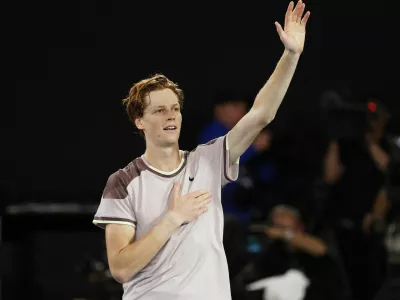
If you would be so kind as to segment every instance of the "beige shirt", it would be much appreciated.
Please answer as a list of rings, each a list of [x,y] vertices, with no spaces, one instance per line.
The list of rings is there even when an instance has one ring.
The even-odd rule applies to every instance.
[[[224,221],[221,200],[221,187],[229,182],[237,179],[239,169],[237,164],[230,165],[226,137],[222,136],[198,147],[190,152],[183,152],[183,159],[181,165],[174,171],[166,173],[151,167],[145,160],[143,156],[132,161],[129,165],[110,176],[107,183],[99,206],[94,218],[93,223],[103,228],[108,223],[127,224],[136,227],[136,234],[135,239],[140,239],[154,226],[160,222],[167,210],[171,192],[175,181],[180,181],[182,185],[182,195],[196,190],[203,189],[210,191],[212,196],[208,211],[197,219],[180,227],[148,265],[137,274],[128,282],[123,285],[124,291],[123,299],[168,300],[226,300],[231,299],[228,268],[223,245],[223,229]]]

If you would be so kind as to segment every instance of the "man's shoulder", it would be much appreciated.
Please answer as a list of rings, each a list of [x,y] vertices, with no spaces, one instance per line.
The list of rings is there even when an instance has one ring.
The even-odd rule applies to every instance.
[[[128,185],[134,180],[139,177],[141,173],[145,168],[140,158],[137,158],[124,167],[116,171],[109,176],[107,181],[106,186],[103,192],[103,197],[108,198],[118,199],[122,199],[128,196]]]
[[[209,148],[209,146],[213,145],[218,142],[223,142],[225,140],[226,136],[227,135],[223,135],[209,140],[207,142],[198,144],[197,147],[190,151],[190,152],[194,152],[195,150],[200,149]]]
[[[146,168],[144,163],[140,157],[138,157],[132,161],[124,167],[119,169],[113,173],[109,176],[107,185],[122,185],[126,186],[130,184],[134,179],[140,176],[142,171],[143,172]]]

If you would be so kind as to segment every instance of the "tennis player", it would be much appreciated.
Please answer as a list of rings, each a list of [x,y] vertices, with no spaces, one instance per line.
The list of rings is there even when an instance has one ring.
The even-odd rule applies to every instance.
[[[300,0],[296,6],[290,1],[285,18],[284,30],[276,21],[277,31],[285,49],[272,75],[259,92],[251,109],[228,134],[198,146],[190,152],[179,150],[179,139],[182,121],[183,94],[178,85],[162,75],[156,75],[134,84],[124,102],[129,118],[144,135],[146,146],[144,154],[110,176],[104,190],[99,207],[92,222],[105,230],[108,260],[112,276],[123,285],[124,292],[123,299],[168,300],[227,300],[231,298],[228,269],[223,244],[223,228],[224,220],[221,202],[221,189],[227,182],[237,180],[239,158],[251,144],[260,131],[273,120],[292,79],[304,46],[306,27],[310,12],[304,13],[305,5]]]

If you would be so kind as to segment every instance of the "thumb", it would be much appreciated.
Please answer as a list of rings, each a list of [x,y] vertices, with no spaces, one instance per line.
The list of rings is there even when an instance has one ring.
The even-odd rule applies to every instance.
[[[282,38],[285,33],[283,29],[279,23],[277,22],[275,22],[275,25],[278,33],[281,38]]]
[[[178,199],[181,193],[181,186],[180,182],[175,182],[173,188],[173,196],[176,200],[177,197]]]

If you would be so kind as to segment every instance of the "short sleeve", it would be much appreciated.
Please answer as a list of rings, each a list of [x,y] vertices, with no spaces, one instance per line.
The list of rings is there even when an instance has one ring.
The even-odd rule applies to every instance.
[[[106,225],[111,223],[118,224],[123,224],[132,226],[136,228],[136,219],[135,214],[132,208],[133,206],[131,197],[128,192],[128,186],[131,181],[128,176],[124,171],[120,170],[109,177],[98,208],[92,223],[104,229]]]
[[[221,185],[223,186],[230,182],[233,182],[237,180],[239,173],[239,158],[235,163],[230,163],[230,160],[228,144],[228,136],[224,134],[224,136],[214,139],[203,145],[201,145],[203,149],[202,150],[205,156],[212,161],[213,166],[216,168],[215,171],[219,172],[221,177]]]

